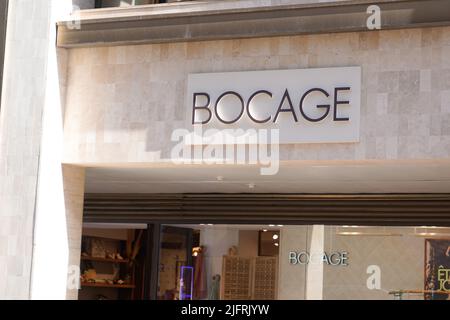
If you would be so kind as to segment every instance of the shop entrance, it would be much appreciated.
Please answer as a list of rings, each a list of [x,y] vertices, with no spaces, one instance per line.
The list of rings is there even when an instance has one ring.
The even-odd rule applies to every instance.
[[[269,227],[262,225],[225,225],[199,224],[197,225],[187,225],[182,228],[170,226],[162,226],[159,267],[158,299],[165,300],[215,300],[224,299],[228,300],[243,299],[277,299],[277,288],[279,245],[279,227]]]
[[[142,245],[143,250],[128,257],[126,246],[112,258],[110,252],[119,230],[101,230],[102,224],[86,224],[82,239],[94,239],[92,248],[83,247],[82,261],[91,263],[83,274],[86,278],[79,295],[80,299],[147,299],[170,300],[206,300],[343,299],[449,299],[450,241],[450,227],[416,226],[308,225],[254,224],[222,224],[200,223],[196,224],[151,224],[142,234],[150,235],[153,229],[159,231],[158,240],[149,246]],[[124,273],[119,265],[115,276],[107,273],[109,264],[124,265]],[[138,242],[140,230],[136,230],[127,234],[134,233],[132,248]],[[134,267],[132,276],[128,278],[129,261],[133,261]],[[98,257],[102,250],[106,250],[107,258]]]
[[[446,193],[423,193],[428,190],[448,190],[440,167],[429,167],[420,171],[415,167],[339,167],[312,167],[301,169],[290,167],[273,178],[259,177],[257,168],[221,168],[217,177],[218,168],[193,167],[188,169],[96,169],[87,175],[87,186],[84,201],[83,238],[87,237],[86,229],[108,229],[112,225],[124,229],[115,250],[110,250],[109,244],[95,245],[102,257],[122,267],[113,277],[106,277],[105,269],[94,267],[85,268],[89,284],[81,288],[80,298],[179,300],[220,299],[379,299],[447,299],[450,226],[450,196]],[[403,185],[402,193],[376,194],[375,190],[393,190],[393,183]],[[92,257],[92,246],[86,245],[82,249],[83,263]],[[133,261],[134,276],[129,276],[128,264],[118,260],[117,252],[123,259]],[[431,174],[443,180],[430,185],[424,179]],[[110,291],[86,296],[86,292],[106,287]],[[294,193],[293,190],[316,190],[316,194]],[[412,186],[421,193],[410,193]],[[357,194],[356,189],[372,193]],[[331,194],[330,190],[343,191],[339,194]],[[97,232],[89,236],[104,237]]]
[[[183,228],[171,226],[162,226],[161,235],[160,250],[158,272],[158,289],[157,298],[161,300],[192,300],[194,296],[193,288],[198,286],[195,283],[195,272],[201,272],[201,270],[193,269],[196,264],[197,256],[194,251],[194,247],[196,248],[199,246],[198,235],[194,229],[188,228]]]

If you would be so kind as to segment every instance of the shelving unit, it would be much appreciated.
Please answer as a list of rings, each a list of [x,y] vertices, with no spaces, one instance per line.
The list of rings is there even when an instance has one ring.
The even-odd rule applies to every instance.
[[[114,263],[127,263],[130,261],[127,259],[117,259],[103,258],[93,257],[81,256],[81,260],[88,261],[104,262],[107,263],[107,262]]]
[[[126,240],[102,236],[91,235],[83,236],[82,254],[80,257],[82,269],[82,274],[89,269],[92,269],[94,273],[90,278],[82,278],[80,285],[81,289],[79,296],[82,300],[103,299],[113,300],[122,299],[130,299],[133,295],[136,288],[134,274],[134,266],[129,265],[130,260],[125,253]],[[108,253],[120,254],[124,259],[112,258],[108,257]],[[96,247],[96,254],[94,254],[92,246],[95,241]],[[120,279],[126,282],[121,284],[116,282]]]
[[[278,257],[255,257],[253,263],[253,286],[252,299],[257,300],[276,300],[277,296],[277,291]]]
[[[278,257],[251,257],[229,256],[223,256],[222,273],[221,299],[230,300],[269,300],[276,299],[277,295],[277,275]]]
[[[129,284],[115,284],[101,283],[85,282],[81,282],[81,286],[84,287],[94,287],[109,288],[128,289],[134,289],[135,287],[135,285]]]
[[[221,300],[249,300],[251,297],[252,271],[252,258],[233,256],[223,256],[222,273]]]

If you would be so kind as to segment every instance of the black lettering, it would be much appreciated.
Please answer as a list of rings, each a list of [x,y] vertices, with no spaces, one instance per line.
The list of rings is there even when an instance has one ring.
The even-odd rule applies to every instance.
[[[338,105],[341,104],[349,104],[349,101],[339,101],[337,97],[339,91],[346,91],[350,90],[350,87],[338,87],[334,89],[334,113],[333,120],[336,121],[349,121],[349,118],[347,117],[343,117],[339,118],[337,114],[338,114]]]
[[[271,120],[271,116],[263,120],[259,120],[257,119],[251,114],[250,109],[250,104],[254,97],[255,97],[260,94],[265,94],[271,97],[272,99],[272,93],[268,91],[264,90],[259,90],[252,94],[247,103],[247,113],[249,117],[253,122],[258,123],[265,123]]]
[[[277,119],[280,112],[291,112],[294,118],[295,122],[298,122],[297,117],[294,110],[292,102],[287,89],[286,89],[280,103],[276,114],[273,122],[275,123]],[[282,109],[283,104],[285,99],[287,99],[289,103],[290,108],[288,109]]]
[[[209,110],[210,98],[209,94],[205,93],[194,93],[193,96],[193,105],[192,120],[192,124],[205,124],[209,122],[212,116],[212,113],[210,109]],[[207,111],[209,115],[207,119],[203,121],[197,122],[195,120],[196,116],[195,118],[196,110],[198,110],[199,109],[205,110]],[[207,98],[207,102],[206,105],[202,106],[197,106],[196,104],[198,95],[199,96],[204,96]]]
[[[217,99],[215,106],[215,114],[218,120],[226,124],[231,124],[236,122],[240,119],[243,114],[245,107],[244,101],[242,97],[237,93],[233,91],[228,91],[224,93]],[[221,99],[225,97],[227,95],[233,95],[237,97],[240,100],[241,104],[241,110],[238,116],[233,120],[227,121],[221,118],[218,113],[218,104],[220,103]]]
[[[321,117],[317,118],[312,118],[306,115],[303,108],[303,104],[304,100],[307,96],[309,94],[313,92],[319,92],[323,93],[326,97],[329,97],[329,94],[324,90],[320,88],[313,88],[304,93],[300,101],[300,103],[299,108],[302,115],[307,121],[314,122],[318,122],[326,118],[329,113],[330,109],[330,105],[318,105],[315,107],[320,108],[326,108],[326,111]]]

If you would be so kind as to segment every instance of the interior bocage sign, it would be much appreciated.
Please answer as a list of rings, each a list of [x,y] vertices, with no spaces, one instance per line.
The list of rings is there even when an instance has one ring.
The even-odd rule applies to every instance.
[[[325,68],[214,73],[190,74],[188,79],[187,110],[187,118],[189,129],[201,128],[202,132],[222,130],[238,130],[279,129],[279,143],[350,143],[359,141],[361,76],[361,67],[340,67],[338,68]]]
[[[320,263],[332,266],[348,266],[348,252],[344,251],[340,252],[333,252],[329,253],[325,252],[315,253],[310,253],[306,251],[302,251],[298,252],[294,251],[290,251],[288,255],[289,259],[289,264],[294,265],[321,264]]]

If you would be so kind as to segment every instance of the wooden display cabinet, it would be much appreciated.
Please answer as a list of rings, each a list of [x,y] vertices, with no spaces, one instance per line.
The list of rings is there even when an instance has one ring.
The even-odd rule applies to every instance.
[[[80,300],[103,299],[107,300],[126,299],[131,299],[135,285],[135,265],[130,263],[130,260],[125,256],[126,241],[114,239],[87,236],[83,236],[82,243],[81,270],[80,288],[79,295]],[[94,241],[96,248],[93,248]],[[118,258],[118,254],[123,258]]]

